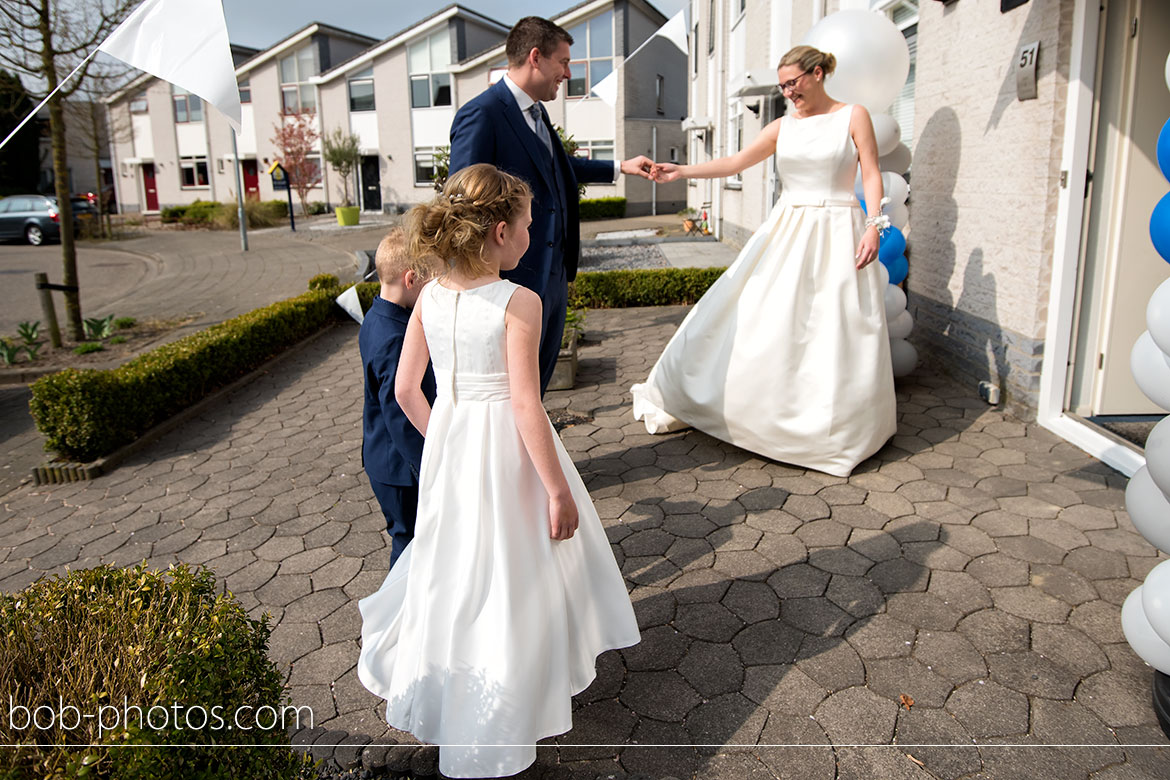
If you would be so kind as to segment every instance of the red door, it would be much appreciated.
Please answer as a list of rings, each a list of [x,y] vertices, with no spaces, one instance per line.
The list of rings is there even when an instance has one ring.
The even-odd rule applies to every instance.
[[[260,197],[259,191],[258,180],[257,164],[256,160],[242,160],[242,173],[245,198],[258,201]]]
[[[141,165],[144,193],[145,193],[146,211],[158,211],[159,207],[156,182],[155,177],[155,169],[153,163],[147,163]]]

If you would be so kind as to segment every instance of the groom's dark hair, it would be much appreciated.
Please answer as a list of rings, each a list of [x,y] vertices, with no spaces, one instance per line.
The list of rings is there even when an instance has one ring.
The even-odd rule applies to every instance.
[[[525,61],[533,48],[538,48],[542,56],[551,57],[562,40],[572,46],[573,38],[566,30],[546,19],[534,16],[521,18],[511,29],[506,42],[506,54],[509,65],[520,65]]]

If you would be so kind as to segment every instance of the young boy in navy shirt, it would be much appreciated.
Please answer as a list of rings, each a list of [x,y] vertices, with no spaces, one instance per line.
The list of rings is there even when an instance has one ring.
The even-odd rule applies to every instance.
[[[404,337],[411,313],[422,287],[438,270],[431,258],[411,258],[406,251],[404,232],[396,227],[381,241],[377,249],[375,263],[381,289],[365,316],[359,332],[359,346],[364,370],[363,465],[384,515],[392,543],[390,563],[391,567],[413,537],[418,499],[418,485],[423,437],[405,416],[395,398],[394,382]],[[435,395],[435,378],[429,365],[422,383],[424,394],[433,403]]]

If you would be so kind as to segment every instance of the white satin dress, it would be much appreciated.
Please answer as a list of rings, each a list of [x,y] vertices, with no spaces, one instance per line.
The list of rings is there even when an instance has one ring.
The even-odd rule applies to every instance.
[[[632,386],[634,417],[643,420],[650,434],[690,427],[771,459],[844,477],[884,445],[896,430],[895,397],[881,279],[876,261],[857,271],[855,252],[866,225],[853,189],[859,157],[850,132],[851,105],[833,112],[801,118],[786,116],[780,121],[776,157],[783,194],[734,262],[689,312],[644,383]]]
[[[501,777],[518,773],[534,762],[536,741],[571,729],[571,698],[594,680],[596,657],[604,651],[636,644],[640,637],[627,589],[590,496],[555,431],[552,439],[579,513],[579,529],[570,540],[549,539],[548,497],[519,434],[510,398],[506,358],[505,311],[517,284],[502,280],[459,293],[433,281],[422,290],[418,304],[438,386],[422,454],[416,532],[378,591],[358,602],[363,621],[358,676],[367,689],[386,700],[386,722],[440,748],[439,768],[446,777]]]

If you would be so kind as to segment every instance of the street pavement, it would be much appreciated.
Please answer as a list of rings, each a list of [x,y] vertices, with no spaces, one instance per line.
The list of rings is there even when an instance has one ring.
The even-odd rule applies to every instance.
[[[576,389],[549,394],[545,404],[588,419],[561,432],[595,502],[630,590],[644,639],[636,648],[603,654],[594,683],[575,700],[574,730],[539,749],[537,763],[522,778],[919,778],[1129,779],[1170,778],[1170,752],[1151,708],[1152,671],[1133,654],[1120,631],[1120,604],[1162,557],[1136,533],[1124,509],[1124,477],[1050,433],[986,406],[967,388],[922,371],[898,384],[899,428],[894,439],[847,480],[770,462],[693,431],[650,437],[630,413],[628,387],[643,379],[686,311],[685,306],[589,312]],[[360,466],[362,380],[354,324],[335,326],[131,458],[113,473],[88,483],[19,488],[0,499],[0,590],[16,591],[39,577],[100,563],[208,564],[253,615],[272,617],[271,656],[288,674],[292,703],[311,707],[315,720],[294,735],[318,757],[427,777],[435,773],[436,752],[384,727],[381,704],[355,678],[360,632],[357,600],[377,589],[386,574],[389,550],[381,516]]]
[[[350,246],[376,244],[387,227],[380,225],[341,234],[309,230],[313,223],[305,223],[295,237],[286,228],[252,232],[249,252],[241,251],[239,234],[231,231],[183,230],[150,230],[121,241],[79,243],[78,260],[83,316],[129,316],[141,320],[192,317],[190,322],[165,334],[158,342],[172,340],[249,311],[305,292],[309,278],[319,273],[336,273],[348,280],[357,268]],[[35,247],[0,244],[0,272],[6,282],[0,288],[0,336],[14,333],[19,322],[39,320],[46,327],[34,288],[33,273],[47,271],[51,282],[61,282],[61,250],[58,244]],[[0,497],[29,479],[33,469],[47,459],[42,438],[28,414],[29,393],[26,386],[0,383],[0,443],[7,455],[0,466]],[[60,293],[55,293],[58,322],[65,328],[64,308]]]

